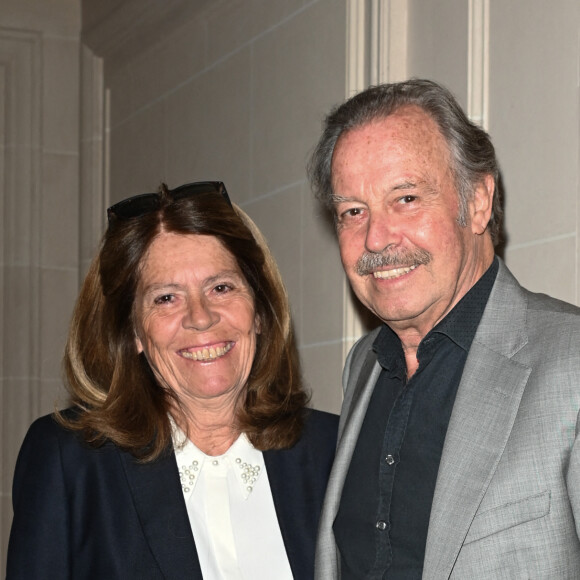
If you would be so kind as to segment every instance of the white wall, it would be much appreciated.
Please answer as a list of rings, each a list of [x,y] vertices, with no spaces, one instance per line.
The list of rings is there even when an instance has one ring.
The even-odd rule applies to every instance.
[[[0,214],[2,221],[0,241],[0,562],[4,571],[5,551],[12,514],[11,499],[11,482],[16,455],[26,430],[35,417],[53,410],[57,399],[61,398],[60,361],[71,309],[78,290],[79,63],[80,3],[75,0],[0,0]]]

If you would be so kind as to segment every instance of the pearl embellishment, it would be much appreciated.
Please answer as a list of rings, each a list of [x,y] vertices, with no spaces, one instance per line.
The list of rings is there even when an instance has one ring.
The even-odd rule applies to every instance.
[[[179,474],[183,491],[187,493],[192,489],[196,475],[196,473],[199,469],[197,460],[194,460],[189,466],[183,465]]]
[[[249,495],[253,490],[254,486],[260,474],[261,469],[259,464],[254,465],[244,461],[239,457],[235,459],[235,463],[241,471],[240,475],[241,483],[245,486],[245,490]],[[179,472],[180,480],[183,492],[187,493],[191,492],[199,475],[200,465],[198,460],[194,460],[188,465],[181,465]],[[211,459],[211,465],[216,467],[222,462],[217,459]]]
[[[247,484],[246,490],[250,493],[253,489],[253,486],[258,478],[260,470],[260,465],[254,465],[244,462],[238,457],[235,461],[243,472],[241,476],[244,484]]]

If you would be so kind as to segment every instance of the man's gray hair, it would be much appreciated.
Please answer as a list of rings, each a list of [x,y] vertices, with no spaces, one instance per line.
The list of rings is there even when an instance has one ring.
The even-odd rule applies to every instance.
[[[336,144],[341,135],[350,130],[367,124],[375,120],[388,117],[402,107],[413,105],[420,107],[436,122],[449,147],[451,155],[451,167],[459,196],[459,211],[458,222],[465,227],[467,220],[468,202],[472,199],[475,189],[487,175],[493,176],[495,187],[491,217],[488,226],[494,245],[498,244],[500,235],[502,212],[498,188],[499,170],[494,148],[489,136],[483,129],[469,120],[450,91],[433,81],[420,79],[412,79],[403,82],[373,86],[357,94],[332,110],[325,120],[323,133],[310,159],[308,171],[313,190],[320,201],[333,211],[333,197],[331,168],[333,155]]]

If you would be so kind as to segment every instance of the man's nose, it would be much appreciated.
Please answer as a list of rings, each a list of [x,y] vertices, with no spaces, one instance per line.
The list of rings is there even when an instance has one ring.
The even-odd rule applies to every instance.
[[[397,245],[399,241],[400,236],[398,228],[392,215],[385,211],[376,211],[370,213],[367,228],[365,243],[365,247],[367,251],[375,253],[382,253],[388,246]]]

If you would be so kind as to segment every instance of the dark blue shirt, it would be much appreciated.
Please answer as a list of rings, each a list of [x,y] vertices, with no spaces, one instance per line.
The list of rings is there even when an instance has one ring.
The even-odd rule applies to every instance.
[[[404,353],[398,336],[385,324],[372,345],[382,370],[372,395],[350,465],[333,529],[341,557],[341,580],[365,579],[370,580],[421,580],[430,513],[443,446],[455,398],[467,356],[495,280],[499,266],[496,258],[489,269],[438,325],[423,338],[417,351],[418,369],[408,381]]]

